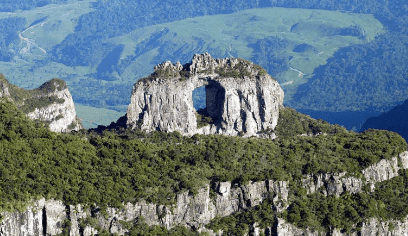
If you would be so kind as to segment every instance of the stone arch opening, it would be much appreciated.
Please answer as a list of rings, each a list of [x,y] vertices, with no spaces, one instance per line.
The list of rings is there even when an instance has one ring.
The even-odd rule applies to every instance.
[[[197,88],[193,90],[192,95],[193,105],[196,111],[197,124],[197,128],[200,128],[209,125],[213,124],[213,120],[209,116],[207,112],[207,106],[206,97],[207,99],[206,92],[206,86],[204,85],[202,86]]]
[[[222,118],[222,116],[224,108],[225,94],[225,90],[219,83],[215,81],[209,80],[207,85],[205,86],[206,92],[206,112],[209,117],[211,117],[214,123],[219,123]]]
[[[205,86],[201,86],[193,90],[192,95],[193,105],[197,112],[198,111],[202,109],[206,109],[206,93]]]
[[[225,97],[225,89],[221,86],[219,82],[206,78],[206,81],[202,84],[205,84],[193,90],[192,95],[193,105],[196,111],[197,121],[197,127],[200,128],[206,126],[210,124],[219,124],[222,119],[223,109]]]

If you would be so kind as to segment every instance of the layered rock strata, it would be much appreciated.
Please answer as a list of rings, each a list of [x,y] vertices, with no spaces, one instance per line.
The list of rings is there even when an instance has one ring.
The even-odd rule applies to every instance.
[[[216,216],[226,216],[259,205],[265,198],[273,197],[273,207],[276,211],[281,212],[287,209],[288,203],[289,183],[285,181],[269,181],[254,182],[243,186],[234,185],[229,182],[220,182],[211,186],[216,193],[215,197],[210,197],[210,189],[209,185],[202,187],[194,197],[187,192],[178,194],[176,204],[172,207],[147,203],[143,201],[135,204],[128,203],[121,209],[107,208],[107,217],[100,212],[85,209],[80,205],[75,206],[65,205],[60,201],[42,199],[34,202],[30,208],[24,212],[2,213],[2,220],[0,226],[0,236],[22,235],[56,235],[61,233],[68,221],[70,235],[90,236],[98,233],[98,229],[106,230],[113,234],[124,235],[129,231],[120,222],[133,222],[142,216],[149,225],[161,225],[171,228],[177,225],[182,225],[218,235],[202,227],[209,223]],[[305,176],[304,180],[311,180],[302,186],[310,189],[308,192],[319,191],[339,195],[344,191],[362,192],[361,187],[357,188],[344,174],[334,174],[315,178]],[[389,222],[380,222],[375,219],[371,219],[366,223],[364,223],[358,235],[377,235],[405,235],[408,231],[408,219],[401,221],[393,220]],[[260,235],[261,231],[268,235],[319,235],[318,232],[300,229],[279,218],[277,224],[265,229],[260,229],[255,224],[251,229],[252,235]],[[391,175],[377,164],[369,167],[361,172],[380,178],[366,179],[367,183],[387,180],[398,175],[398,170]],[[408,152],[405,152],[387,162],[391,167],[395,160],[401,163],[403,169],[408,169]],[[95,224],[80,224],[93,217]],[[334,229],[328,235],[342,235],[338,230]],[[342,188],[331,188],[331,183],[337,184],[341,183]],[[315,188],[309,188],[313,178]],[[390,227],[391,223],[395,227]]]
[[[184,65],[166,62],[155,67],[155,71],[151,76],[139,80],[134,86],[127,112],[127,125],[131,128],[138,127],[148,132],[156,130],[167,132],[177,131],[185,135],[202,134],[221,134],[233,136],[240,134],[247,136],[265,136],[265,131],[272,131],[277,124],[279,113],[279,108],[283,103],[284,92],[274,78],[268,75],[264,69],[245,60],[233,58],[229,59],[214,59],[208,54],[194,55],[191,63]],[[193,105],[192,94],[193,90],[204,85],[206,89],[206,115],[211,118],[213,122],[203,127],[199,127],[197,123],[197,112]],[[274,134],[270,132],[266,136]]]

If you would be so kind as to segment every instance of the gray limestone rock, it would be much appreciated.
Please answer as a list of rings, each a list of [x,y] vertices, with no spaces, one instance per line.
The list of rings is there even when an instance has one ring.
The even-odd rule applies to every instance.
[[[121,222],[134,222],[143,217],[148,225],[162,225],[169,229],[177,225],[181,225],[214,235],[222,235],[222,232],[215,233],[203,227],[217,216],[223,217],[238,212],[244,211],[259,204],[270,195],[273,199],[273,208],[279,212],[286,210],[289,204],[289,183],[285,181],[269,181],[251,182],[243,186],[226,182],[219,182],[212,185],[216,196],[210,197],[210,189],[209,184],[198,190],[197,194],[193,195],[186,192],[178,194],[175,205],[169,206],[158,205],[141,201],[135,204],[127,203],[120,209],[108,207],[105,216],[99,211],[85,210],[81,205],[73,206],[66,206],[61,201],[41,199],[32,203],[25,212],[2,213],[3,220],[0,224],[0,236],[56,235],[62,232],[66,219],[70,222],[69,230],[71,236],[78,235],[90,236],[98,233],[97,228],[121,235],[125,235],[128,231]],[[322,191],[328,194],[339,195],[346,191],[357,193],[362,191],[362,180],[355,177],[348,176],[344,173],[338,174],[322,174],[315,176],[305,176],[303,184],[309,192]],[[361,226],[361,235],[406,235],[408,231],[408,220],[383,222],[371,219]],[[363,171],[368,183],[387,180],[398,175],[398,172],[390,172],[398,168],[398,157],[388,160],[383,160],[369,167]],[[259,235],[262,231],[266,235],[318,235],[314,231],[300,229],[279,218],[277,224],[270,228],[262,229],[255,225],[250,226],[249,235]],[[407,168],[406,164],[408,152],[404,152],[398,156],[403,168]],[[83,221],[90,218],[94,219],[95,224],[84,225]],[[338,230],[334,229],[327,235],[343,235]]]
[[[56,103],[51,104],[45,107],[37,108],[32,112],[28,113],[27,115],[30,119],[34,120],[38,119],[44,121],[49,122],[49,126],[51,131],[56,132],[68,132],[72,130],[78,130],[82,128],[82,127],[76,115],[75,106],[71,95],[67,87],[60,91],[56,90],[52,93],[48,94],[48,96],[55,96],[62,99],[66,100],[62,104]]]
[[[25,90],[9,83],[1,73],[0,76],[0,98],[4,97],[11,101],[18,107],[23,108],[26,106],[31,106],[30,102],[40,107],[34,107],[33,109],[23,110],[30,119],[43,121],[49,124],[50,130],[56,132],[68,132],[72,130],[78,130],[82,128],[82,124],[81,123],[76,115],[75,106],[71,95],[65,82],[61,80],[57,79],[50,80],[39,87],[39,88],[31,90]],[[47,101],[47,99],[52,100],[52,99],[61,101],[63,102],[55,102],[38,105]]]
[[[0,225],[0,236],[20,236],[43,235],[46,230],[46,226],[44,223],[46,218],[44,218],[45,214],[45,208],[44,210],[45,203],[45,199],[41,199],[41,200],[33,202],[32,206],[29,207],[27,211],[23,212],[6,213],[2,213],[3,220]]]
[[[268,183],[268,187],[269,193],[273,195],[273,202],[275,206],[277,212],[281,212],[285,210],[288,204],[289,185],[288,182],[284,181],[276,181],[269,180]]]
[[[63,201],[57,201],[52,199],[45,202],[44,208],[45,214],[44,216],[46,220],[46,231],[48,235],[57,235],[62,233],[62,229],[64,222],[67,218],[66,207],[62,202]]]
[[[398,162],[400,161],[403,169],[408,169],[408,151],[401,153],[398,157],[394,157],[389,160],[384,159],[377,163],[361,171],[367,181],[363,183],[361,179],[351,176],[346,177],[346,173],[327,173],[315,175],[309,175],[302,179],[303,188],[306,188],[308,194],[311,194],[317,191],[320,191],[326,195],[333,195],[340,196],[345,191],[352,193],[357,193],[361,192],[364,184],[369,184],[372,192],[375,187],[375,183],[385,181],[398,176],[398,170],[400,169]]]
[[[366,180],[366,184],[370,184],[371,190],[373,191],[375,187],[375,183],[391,179],[392,178],[398,176],[398,172],[399,168],[398,163],[398,157],[394,157],[390,160],[386,160],[384,159],[362,171],[363,174]],[[403,155],[403,159],[405,156],[407,155]]]
[[[285,220],[278,218],[277,221],[276,229],[272,230],[271,234],[269,235],[288,236],[302,236],[306,235],[311,236],[316,236],[320,235],[319,232],[315,232],[308,230],[304,230],[300,229],[295,226],[291,224],[286,222]]]
[[[370,220],[362,225],[360,235],[363,236],[379,235],[390,236],[403,236],[408,235],[408,218],[406,218],[402,221],[393,220],[384,222],[381,222],[374,218],[371,218]]]
[[[317,191],[321,191],[324,195],[334,195],[339,196],[345,191],[353,193],[357,193],[361,191],[363,184],[361,179],[352,176],[346,177],[346,173],[326,173],[322,174],[314,175],[309,175],[302,180],[303,186],[307,191],[308,194],[311,194]]]
[[[408,151],[406,151],[404,152],[399,154],[399,156],[401,163],[403,169],[408,169]]]
[[[260,136],[264,137],[266,132],[273,136],[271,132],[276,126],[279,115],[279,108],[283,103],[284,94],[279,84],[260,67],[242,59],[214,59],[208,54],[195,55],[191,64],[182,65],[166,62],[155,67],[155,72],[149,77],[139,80],[134,86],[130,104],[127,111],[127,126],[133,128],[138,127],[148,132],[155,130],[167,132],[177,131],[185,135],[202,134],[221,134],[233,136],[240,134],[247,136]],[[196,113],[193,105],[192,94],[193,90],[202,86],[206,87],[206,113],[214,122],[203,127],[198,127]]]
[[[268,193],[266,183],[262,181],[263,182],[252,182],[247,185],[240,187],[243,191],[243,197],[244,199],[247,203],[248,207],[254,207],[260,204],[265,199],[268,197]]]

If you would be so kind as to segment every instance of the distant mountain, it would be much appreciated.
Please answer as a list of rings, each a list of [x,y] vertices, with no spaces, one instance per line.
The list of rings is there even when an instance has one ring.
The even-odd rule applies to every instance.
[[[396,132],[407,140],[408,140],[408,99],[403,104],[396,106],[389,111],[382,114],[377,117],[372,117],[368,119],[362,126],[361,131],[364,131],[371,128],[374,129],[380,129],[392,131]]]
[[[324,118],[333,123],[338,123],[350,129],[358,130],[367,117],[386,111],[408,98],[404,91],[408,88],[407,75],[407,42],[408,23],[406,2],[397,0],[349,1],[338,3],[329,0],[315,1],[292,0],[202,1],[114,0],[110,1],[94,0],[76,0],[12,1],[1,1],[0,14],[0,70],[14,84],[27,89],[36,88],[50,78],[57,77],[63,79],[70,87],[75,102],[80,105],[109,109],[124,113],[129,102],[131,91],[130,87],[139,79],[152,73],[152,67],[165,61],[188,63],[193,55],[207,52],[216,58],[237,57],[252,61],[262,66],[281,84],[286,94],[284,104],[302,111],[316,118]],[[206,101],[195,95],[196,107],[202,107]],[[91,117],[87,122],[95,121],[98,115],[89,112],[85,115]],[[339,115],[348,119],[337,119]]]

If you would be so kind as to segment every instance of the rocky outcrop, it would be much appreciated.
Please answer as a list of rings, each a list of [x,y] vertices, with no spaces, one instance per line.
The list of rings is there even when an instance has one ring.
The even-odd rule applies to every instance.
[[[292,224],[289,223],[282,219],[278,218],[275,226],[268,228],[264,229],[264,235],[270,236],[274,235],[281,236],[302,236],[306,235],[311,236],[325,235],[334,236],[371,236],[375,235],[390,236],[404,236],[408,235],[408,217],[403,220],[398,220],[380,221],[375,218],[371,218],[362,224],[359,230],[349,233],[343,233],[337,229],[332,229],[331,232],[319,232],[313,231],[309,229],[300,229]],[[256,235],[257,236],[262,235],[254,230],[252,235]]]
[[[40,199],[42,200],[34,201],[27,211],[21,213],[17,212],[13,213],[2,213],[3,219],[0,226],[0,236],[21,236],[44,235],[56,235],[61,233],[64,222],[67,218],[65,211],[65,205],[60,201]]]
[[[204,225],[208,224],[215,216],[226,216],[260,204],[269,194],[285,199],[287,195],[285,184],[279,182],[267,181],[275,187],[270,187],[268,193],[267,182],[260,182],[250,183],[244,186],[232,186],[230,182],[222,182],[217,184],[216,196],[211,199],[209,186],[202,187],[195,196],[192,195],[187,192],[177,195],[177,204],[170,208],[166,206],[147,203],[143,201],[135,204],[127,203],[123,209],[109,208],[106,209],[107,217],[98,210],[83,209],[82,205],[74,206],[66,206],[60,201],[42,199],[34,202],[32,206],[26,211],[21,213],[17,212],[3,215],[3,220],[0,226],[0,236],[23,235],[56,235],[61,233],[68,219],[70,223],[68,228],[71,235],[80,235],[89,236],[93,234],[97,234],[98,230],[105,229],[112,233],[123,235],[128,231],[122,224],[123,221],[132,222],[136,219],[143,217],[146,223],[150,225],[161,225],[171,228],[177,225],[182,225],[192,228],[198,229]],[[277,192],[280,188],[285,190],[285,192]],[[211,232],[202,228],[200,229]]]
[[[343,192],[347,191],[351,193],[357,193],[361,192],[364,185],[368,184],[372,192],[375,188],[375,183],[388,180],[398,176],[398,172],[402,166],[402,169],[408,169],[408,152],[402,152],[398,157],[394,157],[389,160],[384,159],[377,163],[361,171],[366,181],[352,176],[347,176],[347,173],[324,173],[316,175],[309,175],[302,179],[303,188],[306,188],[308,194],[311,194],[317,191],[319,191],[326,195],[333,195],[340,196]],[[399,165],[401,162],[401,167]]]
[[[398,170],[400,169],[398,165],[398,159],[395,157],[390,160],[382,160],[379,162],[369,167],[362,172],[366,180],[366,184],[370,185],[371,190],[374,190],[375,186],[375,183],[378,182],[384,181],[392,178],[396,176],[398,176]],[[405,154],[401,155],[405,157]]]
[[[303,230],[298,228],[282,219],[278,218],[275,226],[270,228],[265,229],[265,235],[272,236],[270,235],[287,236],[301,236],[305,235],[312,236],[320,236],[319,232],[314,232],[308,229],[307,230]]]
[[[357,193],[362,191],[363,183],[361,179],[351,176],[346,178],[346,173],[327,173],[315,175],[309,175],[302,180],[303,186],[307,191],[308,194],[311,194],[320,191],[325,195],[333,195],[340,196],[343,192],[347,191],[351,193]]]
[[[75,106],[71,95],[66,84],[63,80],[55,79],[49,81],[40,86],[39,88],[31,90],[26,90],[11,84],[0,73],[0,97],[4,97],[11,101],[25,113],[31,120],[40,120],[49,124],[50,131],[59,132],[67,132],[73,130],[78,130],[82,128],[81,123],[76,115]]]
[[[49,123],[49,127],[51,131],[58,132],[68,132],[72,130],[78,130],[82,128],[81,123],[76,115],[75,106],[71,94],[66,86],[60,90],[58,88],[53,92],[46,95],[49,97],[56,97],[64,101],[63,103],[53,103],[48,105],[44,107],[35,108],[35,110],[27,114],[28,117],[33,120],[40,120]]]
[[[378,219],[372,218],[366,223],[363,223],[360,234],[362,236],[378,235],[391,236],[397,236],[408,235],[408,218],[405,218],[405,219],[401,221],[397,220],[392,220],[384,222],[380,222]]]
[[[272,207],[280,213],[288,208],[289,185],[288,181],[280,181],[266,180],[268,181],[252,182],[242,186],[228,182],[216,182],[211,185],[212,191],[209,185],[202,187],[195,196],[187,192],[177,194],[176,204],[171,207],[149,203],[142,201],[135,204],[128,203],[121,209],[107,207],[106,214],[102,214],[97,207],[93,209],[85,209],[80,205],[75,206],[65,205],[60,201],[42,199],[34,202],[25,212],[18,212],[2,214],[2,221],[0,225],[0,236],[17,235],[56,235],[61,233],[64,227],[69,230],[70,235],[78,235],[89,236],[103,230],[123,235],[128,231],[122,222],[132,222],[143,217],[146,223],[150,225],[162,225],[168,228],[180,225],[217,235],[203,227],[217,216],[227,216],[261,204],[266,198],[270,197],[274,200]],[[345,173],[329,175],[305,176],[303,183],[310,193],[314,191],[321,191],[327,194],[340,195],[344,190],[356,193],[362,191],[363,181],[355,177],[347,177]],[[404,235],[408,230],[408,219],[401,221],[379,222],[375,219],[371,219],[361,227],[361,235],[369,235],[373,232],[377,232],[381,235]],[[258,235],[263,232],[267,235],[319,235],[312,231],[300,229],[279,218],[276,225],[262,230],[256,225],[250,226],[252,235]],[[383,173],[385,175],[368,181],[383,181],[395,176],[383,171],[379,164],[387,166],[384,161],[367,168],[363,172],[372,176]],[[399,156],[399,160],[405,170],[408,166],[408,152],[403,152]],[[387,162],[392,166],[399,161],[396,157]],[[334,229],[328,235],[343,235]],[[392,225],[390,229],[383,226]],[[210,196],[210,190],[215,193]]]
[[[127,125],[131,128],[138,127],[148,132],[155,130],[167,132],[177,131],[185,135],[202,134],[221,134],[233,136],[240,134],[247,136],[274,136],[271,131],[276,127],[279,114],[279,107],[282,106],[284,94],[279,84],[260,67],[245,60],[233,58],[229,59],[214,59],[208,54],[194,55],[191,64],[182,65],[166,62],[155,67],[155,72],[149,77],[139,80],[134,86],[130,104],[127,111]],[[206,108],[203,115],[211,118],[212,122],[200,128],[197,121],[197,113],[193,105],[192,94],[193,90],[204,85],[206,89]]]

